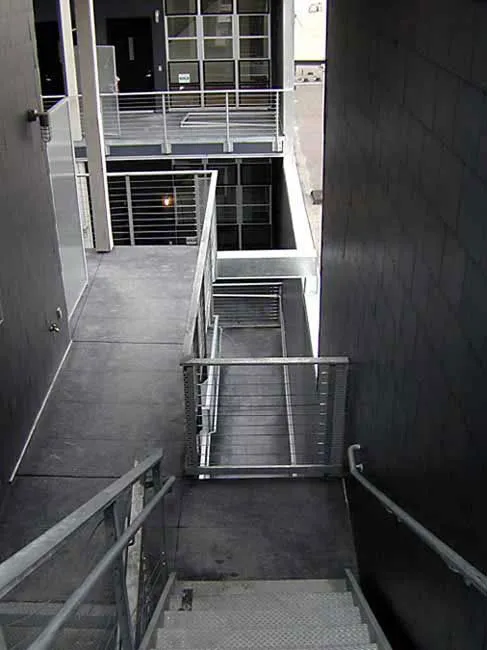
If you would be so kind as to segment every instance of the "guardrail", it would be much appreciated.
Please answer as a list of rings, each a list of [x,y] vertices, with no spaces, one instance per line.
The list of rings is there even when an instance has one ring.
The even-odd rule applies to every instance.
[[[0,565],[0,639],[5,641],[6,647],[25,648],[29,650],[46,650],[53,647],[115,647],[119,644],[123,650],[146,650],[151,647],[152,638],[174,576],[169,573],[166,551],[163,500],[175,482],[175,478],[161,479],[163,453],[159,450]]]
[[[160,144],[165,153],[171,153],[173,145],[203,143],[222,144],[225,151],[232,152],[235,144],[241,142],[270,142],[274,151],[282,151],[283,141],[282,114],[284,89],[256,89],[252,90],[160,91],[133,93],[100,93],[103,128],[105,140],[114,143],[137,144],[143,143]],[[64,97],[60,95],[42,96],[45,111]],[[79,108],[83,122],[83,105],[82,96],[78,96]]]
[[[377,499],[387,512],[395,516],[400,522],[404,524],[433,551],[442,559],[451,571],[460,575],[468,586],[472,586],[479,591],[482,595],[487,596],[487,576],[481,572],[409,514],[375,486],[362,474],[364,467],[362,463],[357,463],[355,453],[361,450],[361,445],[355,444],[348,447],[348,457],[350,473],[361,485]]]
[[[172,145],[180,143],[222,143],[227,151],[232,151],[235,142],[260,141],[271,141],[276,149],[281,150],[282,122],[280,116],[283,90],[277,89],[259,90],[158,91],[141,93],[101,93],[101,100],[105,138],[134,142],[150,141],[160,143],[167,153],[171,152]]]
[[[348,364],[348,358],[269,357],[265,358],[202,358],[189,360],[184,363],[185,393],[192,398],[186,401],[186,469],[188,473],[205,476],[249,474],[311,475],[340,474],[342,470]],[[219,389],[214,408],[218,411],[217,426],[211,436],[207,435],[204,415],[205,397],[208,393],[208,382],[213,373],[219,374]],[[201,454],[201,440],[205,443],[205,456]]]
[[[203,170],[189,170],[187,171],[141,172],[113,172],[107,174],[113,237],[116,245],[167,245],[174,244],[199,245],[202,232],[209,185],[211,181],[211,172]]]

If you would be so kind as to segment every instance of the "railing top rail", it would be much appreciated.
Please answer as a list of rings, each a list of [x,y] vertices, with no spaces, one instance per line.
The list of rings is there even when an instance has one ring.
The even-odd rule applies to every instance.
[[[487,597],[487,576],[481,572],[409,514],[394,502],[362,475],[363,465],[357,464],[354,453],[362,448],[357,443],[348,448],[348,458],[351,475],[377,499],[387,511],[391,513],[404,524],[446,563],[449,569],[462,576],[466,583],[473,586],[483,595]]]
[[[59,547],[65,543],[76,531],[98,513],[102,511],[115,501],[119,495],[134,484],[145,473],[161,461],[163,456],[163,451],[159,449],[123,476],[112,483],[88,501],[5,561],[0,566],[0,599],[53,555]]]
[[[218,172],[214,170],[211,174],[210,184],[208,189],[207,200],[196,266],[185,332],[183,343],[183,358],[190,357],[193,353],[193,339],[197,322],[200,294],[203,282],[211,234],[213,225],[214,211],[216,200],[216,191]]]
[[[135,92],[104,92],[100,93],[101,98],[104,96],[111,97],[115,95],[122,97],[138,95],[145,96],[178,95],[205,95],[242,94],[261,94],[282,93],[294,90],[293,88],[279,88],[257,89],[241,89],[229,88],[231,89],[211,90],[167,90]]]
[[[46,650],[50,647],[57,634],[78,608],[84,601],[98,581],[120,555],[131,541],[153,510],[172,487],[176,479],[173,475],[167,479],[159,491],[125,530],[80,585],[65,602],[57,614],[50,621],[33,643],[29,646],[28,650]]]
[[[191,358],[181,362],[181,366],[198,366],[203,365],[214,366],[237,365],[324,365],[344,365],[349,363],[349,357],[269,357],[247,358],[242,357],[234,358],[229,357],[216,359],[200,358]]]

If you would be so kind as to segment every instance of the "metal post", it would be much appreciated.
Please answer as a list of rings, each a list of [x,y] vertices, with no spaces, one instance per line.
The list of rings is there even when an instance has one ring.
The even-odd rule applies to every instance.
[[[162,105],[163,125],[164,145],[165,153],[168,154],[170,153],[170,145],[168,139],[167,123],[166,100],[166,95],[163,91],[162,96]]]
[[[122,553],[113,564],[112,571],[117,615],[121,644],[123,650],[135,650],[133,628],[130,613],[123,558]],[[117,500],[104,511],[105,528],[109,549],[122,534]]]
[[[112,250],[113,244],[106,170],[106,159],[102,121],[101,101],[99,94],[99,84],[95,35],[95,25],[93,0],[74,0],[76,18],[77,38],[81,86],[83,105],[83,118],[89,171],[90,175],[89,180],[96,248],[98,252],[108,252]]]
[[[348,362],[334,366],[335,372],[335,380],[333,400],[332,440],[332,444],[330,462],[333,465],[341,465],[344,457],[345,416],[346,412],[347,386],[348,374]]]
[[[198,434],[197,417],[196,391],[197,379],[197,374],[198,368],[195,366],[183,366],[185,404],[185,415],[186,425],[185,430],[186,434],[185,455],[185,466],[187,470],[191,470],[196,466],[197,450],[197,438]]]
[[[125,182],[127,201],[128,216],[129,230],[130,242],[131,246],[135,246],[135,235],[133,217],[133,210],[131,189],[130,176],[126,175],[125,178]]]
[[[233,148],[231,144],[230,137],[230,127],[229,104],[229,93],[227,90],[225,93],[225,101],[226,123],[226,133],[227,147],[227,151],[229,152],[233,151]]]
[[[160,549],[161,563],[164,568],[163,577],[164,575],[164,584],[166,583],[169,576],[167,554],[166,536],[165,513],[165,499],[163,499],[160,506],[161,510],[161,527],[159,537],[161,545]],[[162,487],[161,463],[159,463],[152,468],[152,477],[154,489],[154,494],[158,493]]]
[[[276,89],[275,94],[276,99],[275,112],[275,127],[276,131],[275,136],[276,140],[275,141],[275,150],[278,151],[279,135],[280,135],[279,131],[280,119],[280,91]]]

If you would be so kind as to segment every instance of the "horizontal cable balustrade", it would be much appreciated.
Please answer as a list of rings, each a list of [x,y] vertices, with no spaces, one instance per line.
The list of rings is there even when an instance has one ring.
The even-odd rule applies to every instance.
[[[283,133],[281,116],[283,104],[283,89],[257,89],[253,90],[215,90],[195,91],[189,90],[115,93],[100,93],[100,102],[105,140],[110,142],[131,144],[144,143],[160,144],[165,153],[171,153],[172,145],[191,143],[215,143],[223,145],[225,151],[233,151],[234,143],[254,141],[270,143],[275,151],[282,151],[282,139]],[[57,102],[62,96],[43,96],[44,106]],[[83,103],[81,95],[78,100],[83,121]]]

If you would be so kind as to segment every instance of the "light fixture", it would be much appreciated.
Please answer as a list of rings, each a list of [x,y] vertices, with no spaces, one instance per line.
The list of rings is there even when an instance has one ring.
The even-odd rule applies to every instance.
[[[154,12],[154,20],[157,25],[160,21],[160,10],[158,9],[157,8]]]
[[[168,208],[173,207],[174,203],[174,197],[171,195],[166,195],[161,197],[162,204],[164,208]]]
[[[52,134],[50,122],[50,117],[48,112],[40,112],[35,109],[32,109],[27,111],[27,122],[34,122],[39,120],[41,135],[42,142],[47,143],[52,139]]]

